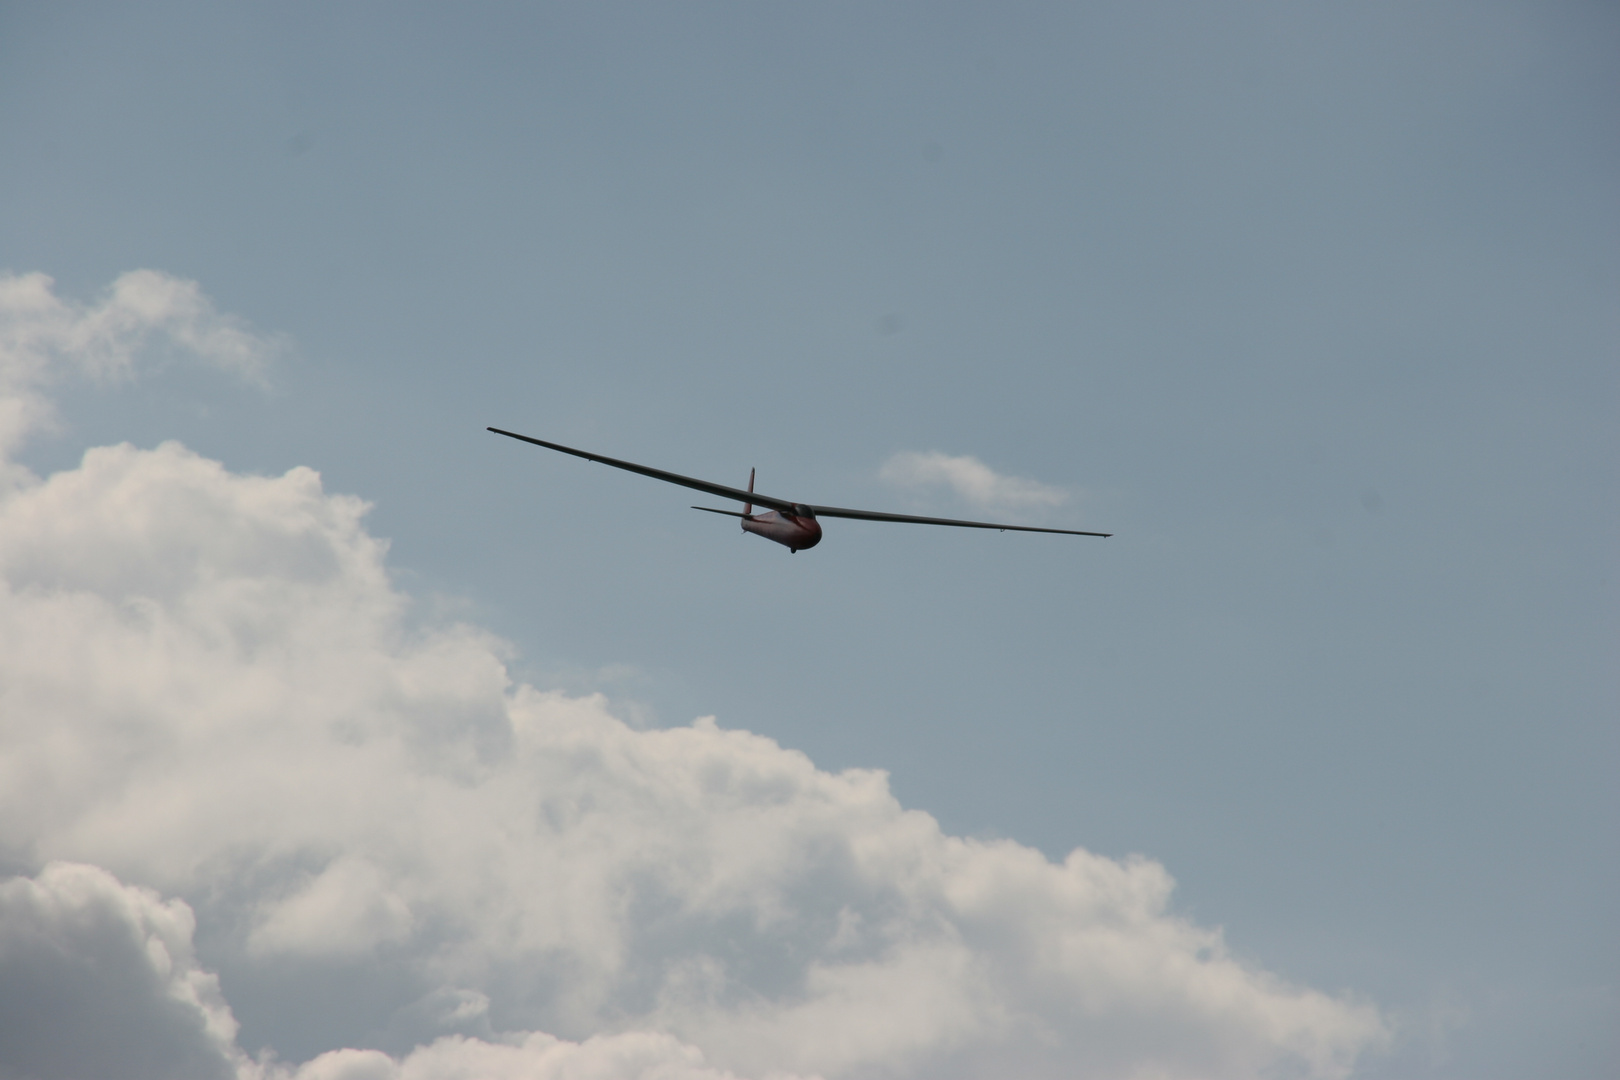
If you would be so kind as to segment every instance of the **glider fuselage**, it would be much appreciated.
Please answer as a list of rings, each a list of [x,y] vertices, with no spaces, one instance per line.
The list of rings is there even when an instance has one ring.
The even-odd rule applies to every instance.
[[[788,547],[791,552],[816,546],[822,538],[822,531],[819,523],[811,513],[801,514],[773,511],[741,517],[741,529]]]

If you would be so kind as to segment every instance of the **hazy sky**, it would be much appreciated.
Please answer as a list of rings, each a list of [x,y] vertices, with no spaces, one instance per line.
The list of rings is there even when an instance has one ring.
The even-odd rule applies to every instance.
[[[242,1075],[320,1059],[304,1080],[443,1076],[485,1054],[490,1075],[869,1076],[1164,1076],[1611,1077],[1620,1066],[1620,703],[1616,680],[1620,333],[1620,12],[1604,4],[536,5],[62,3],[0,7],[0,872],[0,985],[0,1027],[0,1075]],[[1112,531],[1110,540],[831,521],[819,548],[794,555],[689,507],[696,494],[487,434],[490,424],[676,471],[812,502]],[[86,1027],[117,1032],[112,1066],[76,1054]],[[79,955],[121,974],[90,986],[48,957]]]

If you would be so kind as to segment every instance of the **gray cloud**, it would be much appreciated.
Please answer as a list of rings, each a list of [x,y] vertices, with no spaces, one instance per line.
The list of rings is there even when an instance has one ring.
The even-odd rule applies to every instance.
[[[52,862],[35,878],[19,877],[0,882],[0,1076],[35,1080],[462,1080],[471,1075],[497,1080],[577,1080],[584,1077],[644,1078],[648,1080],[736,1080],[733,1074],[705,1066],[701,1051],[664,1034],[634,1033],[596,1037],[578,1045],[538,1033],[520,1033],[497,1040],[453,1035],[437,1039],[397,1059],[381,1052],[347,1049],[324,1053],[297,1068],[267,1059],[252,1061],[233,1044],[237,1025],[220,992],[218,978],[198,965],[193,947],[194,914],[183,901],[162,899],[152,890],[126,885],[96,866]],[[460,994],[439,1002],[453,1012],[482,1012],[482,995]]]
[[[149,890],[124,886],[103,870],[83,865],[52,863],[34,879],[16,878],[0,883],[0,1075],[45,1080],[219,1080],[236,1075],[235,1022],[220,993],[217,979],[197,967],[192,946],[193,914],[184,903],[163,900]]]

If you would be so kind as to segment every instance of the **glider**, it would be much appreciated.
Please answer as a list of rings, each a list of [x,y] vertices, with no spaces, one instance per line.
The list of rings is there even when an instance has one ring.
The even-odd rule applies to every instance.
[[[907,515],[798,503],[754,492],[754,470],[750,472],[748,489],[743,490],[568,447],[489,426],[488,431],[514,439],[743,503],[745,509],[740,512],[693,506],[691,508],[740,518],[742,529],[787,547],[793,553],[816,546],[823,537],[818,518],[841,518],[1085,536],[1107,537],[1113,534]],[[755,503],[769,508],[768,512],[753,513]]]

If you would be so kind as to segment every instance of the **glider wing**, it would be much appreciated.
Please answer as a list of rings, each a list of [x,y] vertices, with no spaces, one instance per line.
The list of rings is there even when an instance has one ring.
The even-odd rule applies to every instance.
[[[552,443],[489,426],[489,431],[522,441],[621,469],[697,490],[719,497],[731,499],[745,503],[754,502],[779,511],[792,512],[793,502],[698,479]]]
[[[972,521],[965,520],[928,517],[810,505],[816,517],[833,517],[880,521],[925,524],[1016,531],[1023,531],[1088,536],[1107,537],[1113,534]]]

